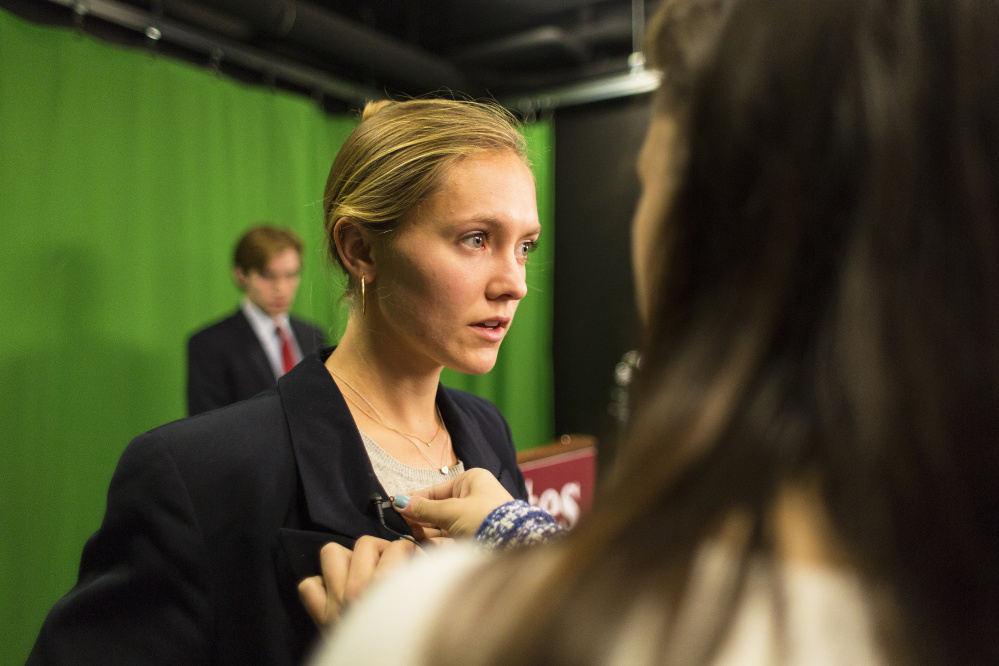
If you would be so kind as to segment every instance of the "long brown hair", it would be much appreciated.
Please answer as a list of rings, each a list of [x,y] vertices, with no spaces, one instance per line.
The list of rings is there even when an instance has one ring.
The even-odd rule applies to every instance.
[[[477,573],[464,614],[450,614],[449,627],[462,651],[439,635],[437,647],[457,663],[603,663],[640,598],[651,627],[649,661],[709,663],[731,623],[750,560],[778,563],[770,522],[777,495],[788,483],[816,478],[820,497],[859,581],[868,589],[884,654],[892,661],[937,664],[999,661],[999,394],[999,53],[995,45],[999,3],[980,0],[737,0],[675,118],[684,125],[683,161],[670,176],[677,189],[660,228],[661,270],[654,285],[641,372],[635,381],[633,422],[613,479],[603,488],[594,511],[562,544],[515,556]],[[695,626],[682,621],[694,598],[689,588],[697,552],[734,518],[739,527],[731,580]]]

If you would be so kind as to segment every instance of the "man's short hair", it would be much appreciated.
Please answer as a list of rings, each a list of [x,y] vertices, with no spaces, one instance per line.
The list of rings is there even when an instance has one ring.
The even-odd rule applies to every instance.
[[[296,250],[301,259],[303,244],[301,238],[292,230],[288,228],[280,228],[269,225],[260,225],[247,231],[237,243],[234,254],[234,266],[244,272],[255,271],[262,274],[271,260],[277,255],[290,248]]]

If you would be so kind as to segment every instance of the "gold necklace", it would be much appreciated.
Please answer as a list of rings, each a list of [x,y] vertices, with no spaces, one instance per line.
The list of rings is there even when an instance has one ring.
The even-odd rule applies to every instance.
[[[447,475],[450,469],[445,463],[450,448],[451,440],[449,432],[445,429],[445,442],[441,449],[441,458],[437,466],[433,461],[414,440],[415,439],[425,443],[429,446],[437,437],[443,426],[443,419],[437,406],[435,405],[438,418],[438,430],[429,442],[413,434],[402,431],[394,426],[358,391],[341,377],[331,370],[331,374],[341,381],[364,401],[370,409],[374,411],[378,418],[374,417],[347,394],[343,396],[356,407],[372,421],[379,422],[388,429],[402,436],[414,446],[431,467],[437,467],[442,474]]]
[[[444,464],[450,450],[451,439],[449,434],[445,429],[445,434],[446,438],[441,450],[441,460],[436,464],[422,449],[422,448],[405,433],[386,423],[382,423],[382,425],[402,436],[415,447],[420,454],[428,463],[432,468],[437,467],[442,474],[446,475],[449,470],[449,466]],[[348,395],[344,395],[345,398],[373,421],[378,422],[376,419]]]
[[[379,421],[386,427],[395,432],[408,438],[414,438],[430,447],[439,434],[443,426],[443,420],[438,407],[435,404],[435,408],[438,422],[438,427],[435,433],[430,440],[426,440],[413,433],[408,433],[400,430],[395,427],[371,404],[369,400],[348,382],[332,370],[329,370],[331,374],[342,382],[362,400],[374,413],[379,418],[371,420]],[[352,401],[351,402],[360,409],[356,402]],[[365,413],[370,417],[372,415]]]

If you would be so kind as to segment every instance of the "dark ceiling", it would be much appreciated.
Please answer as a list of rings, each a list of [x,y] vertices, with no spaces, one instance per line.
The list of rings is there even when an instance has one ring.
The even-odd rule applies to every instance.
[[[0,6],[37,21],[73,25],[106,39],[162,50],[245,80],[263,79],[266,84],[292,88],[349,105],[374,91],[392,96],[421,94],[446,89],[477,96],[511,97],[535,94],[627,74],[635,37],[633,26],[644,17],[644,0],[0,0]]]

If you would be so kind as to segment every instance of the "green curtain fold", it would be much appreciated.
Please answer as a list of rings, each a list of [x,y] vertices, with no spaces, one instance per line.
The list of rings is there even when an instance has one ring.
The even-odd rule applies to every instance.
[[[23,663],[47,609],[74,583],[82,544],[100,523],[108,481],[123,448],[134,435],[184,415],[184,344],[189,333],[235,309],[240,297],[230,277],[232,243],[245,228],[264,220],[295,227],[306,241],[303,280],[294,311],[324,325],[335,340],[345,323],[340,281],[322,255],[321,198],[326,175],[336,150],[354,126],[355,118],[326,116],[309,99],[241,84],[154,54],[112,47],[69,30],[35,26],[0,10],[0,209],[6,252],[0,267],[0,334],[0,431],[5,454],[0,490],[3,538],[0,542],[0,662]],[[540,122],[525,128],[537,180],[544,240],[529,264],[529,290],[492,373],[477,378],[446,372],[444,382],[491,398],[507,416],[519,449],[545,444],[553,435],[551,362],[552,130]]]

